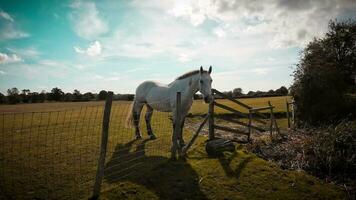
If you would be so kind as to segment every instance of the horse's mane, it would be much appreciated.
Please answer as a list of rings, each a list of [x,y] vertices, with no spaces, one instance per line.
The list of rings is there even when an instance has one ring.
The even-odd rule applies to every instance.
[[[186,73],[181,75],[174,80],[181,80],[200,73],[198,72],[201,70],[192,70],[194,71],[190,71]],[[208,73],[208,71],[203,70],[203,73]]]

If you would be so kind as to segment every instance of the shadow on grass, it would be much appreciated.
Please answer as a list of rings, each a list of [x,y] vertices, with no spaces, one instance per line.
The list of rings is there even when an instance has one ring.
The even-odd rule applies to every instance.
[[[230,155],[229,156],[223,155],[219,157],[219,161],[226,175],[230,177],[234,176],[238,179],[240,177],[241,173],[248,163],[253,160],[253,156],[249,156],[241,160],[238,164],[235,170],[232,169],[230,165],[231,161],[239,154],[235,151]]]
[[[115,183],[130,182],[136,185],[140,185],[154,193],[159,199],[208,199],[199,188],[199,176],[189,164],[183,161],[170,161],[167,157],[157,156],[147,156],[146,153],[145,144],[151,140],[147,140],[135,141],[131,141],[123,145],[117,145],[113,154],[106,166],[105,175],[106,182],[111,183]],[[121,186],[120,191],[123,195],[118,194],[117,198],[128,198],[133,197],[139,199],[145,199],[145,198],[139,188],[134,189],[130,188],[131,191],[125,191],[127,188]]]

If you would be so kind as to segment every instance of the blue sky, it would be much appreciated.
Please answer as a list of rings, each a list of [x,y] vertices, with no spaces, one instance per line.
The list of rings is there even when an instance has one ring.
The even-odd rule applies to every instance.
[[[103,89],[121,93],[133,93],[139,83],[146,80],[154,80],[165,83],[171,82],[174,78],[187,71],[197,69],[202,65],[206,68],[213,66],[213,87],[222,90],[230,90],[240,86],[244,91],[276,89],[283,85],[288,87],[292,81],[293,66],[297,63],[301,49],[314,37],[320,37],[326,32],[329,19],[356,18],[356,3],[348,0],[322,0],[318,1],[284,0],[269,1],[227,0],[172,0],[160,1],[156,0],[80,1],[56,1],[38,0],[34,1],[0,0],[0,92],[5,93],[8,88],[14,87],[34,91],[49,90],[56,86],[67,92],[77,89],[83,92],[97,92]]]

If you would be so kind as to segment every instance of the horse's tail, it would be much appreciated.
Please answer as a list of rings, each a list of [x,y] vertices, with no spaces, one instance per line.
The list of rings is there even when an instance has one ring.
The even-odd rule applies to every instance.
[[[125,125],[126,128],[132,128],[133,122],[133,112],[135,100],[130,104],[128,115],[127,113],[127,115]]]

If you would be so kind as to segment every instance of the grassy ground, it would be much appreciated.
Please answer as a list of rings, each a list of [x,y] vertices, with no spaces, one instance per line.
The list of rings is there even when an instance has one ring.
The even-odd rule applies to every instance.
[[[323,183],[317,179],[302,172],[282,170],[274,163],[265,161],[246,151],[242,148],[238,149],[234,153],[226,152],[223,156],[216,158],[209,158],[205,152],[204,147],[204,143],[201,139],[192,151],[191,150],[186,161],[171,161],[164,157],[146,157],[144,162],[148,165],[158,164],[148,170],[144,168],[146,165],[136,169],[142,174],[112,181],[111,189],[103,193],[100,199],[345,199],[344,192],[337,186]]]
[[[193,146],[188,162],[168,162],[172,128],[168,113],[154,113],[153,120],[153,129],[158,137],[158,140],[150,140],[134,141],[133,129],[124,125],[130,102],[115,101],[112,108],[106,168],[103,189],[115,188],[110,192],[106,192],[103,198],[120,198],[119,193],[127,197],[158,198],[169,198],[168,189],[173,189],[178,186],[174,193],[179,198],[190,198],[194,193],[197,197],[218,198],[224,196],[230,198],[268,197],[274,198],[273,194],[283,197],[283,193],[290,192],[291,198],[303,191],[302,196],[314,198],[318,195],[326,195],[324,198],[341,197],[337,187],[322,184],[313,178],[301,173],[282,171],[272,164],[261,160],[252,155],[240,150],[235,154],[219,159],[207,158],[204,152],[202,142],[207,138],[199,137],[200,145]],[[90,197],[95,175],[99,153],[103,107],[103,102],[80,102],[76,103],[52,103],[36,104],[0,105],[0,198],[15,199],[77,199]],[[271,97],[273,98],[243,99],[242,101],[254,107],[266,106],[269,99],[276,107],[276,111],[284,111],[286,97]],[[206,113],[207,105],[198,101],[193,104],[191,112],[195,115]],[[185,130],[186,141],[190,136],[193,130],[189,128]],[[216,109],[217,113],[221,114],[228,113],[222,110]],[[217,100],[221,103],[230,104],[227,100]],[[286,124],[286,119],[277,119],[282,123]],[[145,124],[141,122],[141,129],[145,130]],[[178,169],[179,176],[172,175]],[[287,184],[294,185],[288,189]],[[146,131],[142,134],[147,138]],[[196,124],[200,121],[197,117]]]

